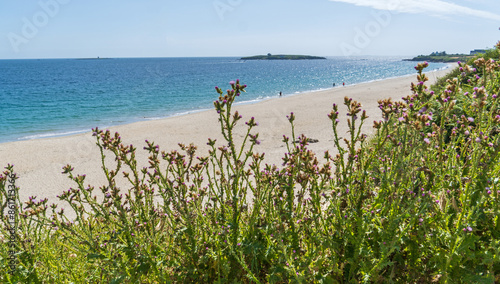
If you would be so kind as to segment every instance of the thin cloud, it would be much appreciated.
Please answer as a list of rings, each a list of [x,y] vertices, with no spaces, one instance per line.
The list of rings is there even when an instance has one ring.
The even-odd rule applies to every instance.
[[[452,3],[439,0],[329,0],[333,2],[340,2],[352,4],[359,6],[369,7],[380,10],[386,10],[405,13],[413,13],[415,14],[420,13],[429,14],[435,16],[472,16],[491,20],[500,21],[500,15],[485,11],[477,10]]]

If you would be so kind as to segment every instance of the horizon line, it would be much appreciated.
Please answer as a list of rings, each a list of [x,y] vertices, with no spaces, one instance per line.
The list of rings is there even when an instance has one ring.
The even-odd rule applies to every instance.
[[[0,60],[53,60],[57,59],[66,60],[96,60],[119,59],[145,59],[176,58],[238,58],[247,57],[246,56],[149,56],[137,57],[133,56],[115,57],[62,57],[52,57],[30,58],[0,58]],[[338,55],[315,55],[313,56],[333,57],[353,58],[366,57],[406,57],[410,56],[414,57],[418,55],[354,55],[350,56]],[[278,55],[299,55],[297,54],[275,54]],[[250,56],[256,56],[255,54]]]

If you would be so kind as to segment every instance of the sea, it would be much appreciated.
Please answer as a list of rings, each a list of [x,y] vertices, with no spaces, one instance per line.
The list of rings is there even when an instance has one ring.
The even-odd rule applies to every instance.
[[[285,96],[291,96],[306,92],[316,91],[348,85],[416,74],[414,67],[416,62],[403,61],[401,57],[329,57],[325,60],[241,60],[235,57],[190,58],[125,58],[0,60],[0,143],[61,136],[87,132],[96,127],[102,128],[141,121],[158,119],[211,109],[218,96],[214,87],[218,86],[224,90],[229,88],[229,82],[238,79],[247,86],[247,92],[238,98],[240,103],[253,103],[279,96],[280,91]],[[447,64],[431,63],[427,70],[447,69]]]

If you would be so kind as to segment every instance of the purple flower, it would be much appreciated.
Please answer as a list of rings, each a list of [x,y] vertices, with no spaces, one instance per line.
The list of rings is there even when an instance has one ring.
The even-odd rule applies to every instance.
[[[468,121],[470,122],[474,122],[474,118],[470,117],[468,117]]]
[[[430,144],[430,140],[427,138],[425,138],[424,141],[426,144]]]

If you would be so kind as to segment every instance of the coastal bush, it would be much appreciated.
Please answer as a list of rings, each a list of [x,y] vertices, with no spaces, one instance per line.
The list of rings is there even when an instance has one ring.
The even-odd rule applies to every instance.
[[[401,101],[383,100],[378,102],[384,120],[374,122],[376,136],[369,140],[360,130],[368,118],[358,102],[345,97],[344,104],[348,114],[348,134],[338,133],[340,107],[334,104],[328,118],[331,122],[334,140],[332,150],[319,157],[308,148],[308,137],[295,135],[293,112],[287,116],[291,130],[290,137],[282,136],[287,150],[281,167],[265,164],[265,154],[257,152],[259,141],[257,122],[253,117],[242,123],[242,115],[232,109],[233,104],[247,87],[236,80],[226,92],[216,86],[219,97],[214,103],[224,141],[207,140],[211,150],[204,156],[197,154],[196,146],[179,144],[179,150],[163,151],[153,141],[146,141],[144,149],[149,155],[149,164],[140,166],[136,159],[137,148],[123,143],[119,133],[93,129],[107,182],[97,189],[84,184],[86,176],[76,174],[70,164],[62,170],[76,185],[58,195],[75,213],[75,219],[46,200],[33,197],[23,203],[13,188],[17,177],[11,164],[0,177],[0,202],[2,209],[0,260],[0,282],[5,283],[78,283],[82,282],[127,283],[359,283],[492,283],[500,280],[500,139],[497,134],[500,124],[499,101],[500,73],[498,61],[477,59],[475,65],[459,64],[465,74],[449,80],[441,92],[430,91],[426,86],[425,63],[417,65],[417,83],[412,85],[412,93]],[[17,264],[11,276],[8,265],[10,243],[15,247]],[[239,127],[246,128],[246,136],[240,143],[234,139],[234,131]],[[121,178],[128,180],[129,188],[119,188],[116,181]],[[15,227],[9,222],[10,210],[16,211]],[[15,242],[9,243],[11,230],[16,234]]]

